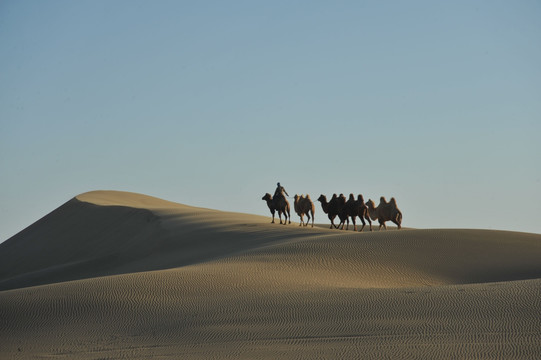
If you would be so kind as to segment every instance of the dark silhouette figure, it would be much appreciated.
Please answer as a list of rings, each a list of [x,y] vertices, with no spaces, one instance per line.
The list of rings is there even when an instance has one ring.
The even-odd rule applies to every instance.
[[[274,194],[275,199],[277,197],[281,197],[286,198],[287,195],[289,198],[289,195],[283,186],[282,187],[278,181],[277,186],[277,187]]]

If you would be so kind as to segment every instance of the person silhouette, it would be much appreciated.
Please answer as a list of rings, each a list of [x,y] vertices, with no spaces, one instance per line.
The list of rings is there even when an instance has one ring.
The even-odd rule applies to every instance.
[[[285,195],[289,196],[289,195],[283,186],[282,187],[279,181],[277,184],[277,188],[276,188],[274,196],[277,197],[283,197],[285,200]]]

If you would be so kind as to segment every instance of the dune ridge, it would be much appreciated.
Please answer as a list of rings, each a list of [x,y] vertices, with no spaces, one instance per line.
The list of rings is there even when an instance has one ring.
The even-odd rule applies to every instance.
[[[98,191],[79,195],[0,246],[0,339],[0,358],[30,358],[45,357],[89,359],[104,358],[252,358],[271,359],[346,358],[418,358],[533,359],[541,353],[541,319],[538,315],[541,303],[541,234],[465,229],[418,229],[359,233],[269,223],[271,218],[191,207],[138,194],[122,192]]]

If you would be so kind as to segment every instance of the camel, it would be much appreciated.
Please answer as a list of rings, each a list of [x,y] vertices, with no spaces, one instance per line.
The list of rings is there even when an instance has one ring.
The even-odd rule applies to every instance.
[[[358,215],[358,205],[355,199],[353,194],[351,193],[349,196],[349,198],[345,204],[345,211],[347,215],[347,216],[351,217],[353,225],[354,225],[354,231],[358,230],[357,229],[356,224],[356,218]],[[345,230],[349,230],[349,222],[348,225]]]
[[[356,220],[357,215],[361,219],[362,225],[360,231],[362,232],[366,224],[364,219],[367,219],[370,225],[370,231],[372,231],[372,227],[370,218],[368,215],[368,208],[364,203],[364,199],[362,195],[358,195],[357,201],[352,193],[351,195],[350,193],[348,201],[345,204],[345,209],[347,216],[351,217],[354,227],[354,231],[357,231]],[[346,229],[347,231],[349,227],[349,223]]]
[[[295,200],[294,205],[295,212],[299,215],[301,220],[299,226],[307,226],[310,221],[310,211],[312,216],[312,228],[314,224],[314,220],[315,206],[311,200],[309,195],[304,196],[300,196],[296,194],[294,197]],[[307,217],[307,221],[305,224],[303,217],[305,214]]]
[[[347,224],[346,231],[349,227],[349,217],[347,213],[346,204],[346,200],[345,196],[341,193],[336,199],[336,205],[339,219],[340,219],[341,230],[343,230],[346,223],[347,221]],[[331,203],[332,201],[334,199],[331,199]]]
[[[280,224],[282,224],[281,216],[283,212],[285,218],[283,224],[286,225],[288,221],[289,216],[289,224],[291,224],[290,215],[290,206],[288,201],[283,197],[273,197],[267,192],[261,199],[266,201],[270,211],[272,215],[272,223],[274,223],[275,211],[278,211],[279,218],[280,220]]]
[[[373,200],[369,200],[366,204],[368,208],[368,212],[372,220],[378,220],[380,225],[379,230],[382,227],[387,230],[385,223],[387,221],[391,221],[397,225],[399,230],[401,229],[402,215],[401,211],[397,208],[396,201],[394,197],[391,198],[390,202],[386,201],[385,197],[381,196],[379,206],[375,208],[375,204]]]
[[[327,202],[326,196],[322,194],[317,200],[320,201],[323,211],[327,214],[331,224],[330,228],[334,228],[338,229],[341,224],[343,229],[344,221],[346,221],[347,216],[344,210],[345,198],[341,193],[341,197],[338,197],[335,193],[329,202]],[[341,221],[337,227],[334,223],[334,220],[338,215]],[[347,219],[348,223],[349,226],[349,219]]]
[[[322,208],[323,212],[327,214],[329,219],[331,222],[330,230],[331,229],[334,227],[337,228],[334,224],[334,219],[337,215],[337,214],[333,212],[329,212],[329,203],[327,200],[325,195],[321,194],[317,201],[320,201]]]
[[[365,223],[363,219],[367,220],[369,224],[370,231],[373,231],[371,217],[370,219],[368,208],[364,202],[364,200],[363,195],[359,194],[357,200],[358,205],[359,207],[359,211],[358,216],[360,217],[362,224],[362,226],[360,230],[362,232],[366,224]]]

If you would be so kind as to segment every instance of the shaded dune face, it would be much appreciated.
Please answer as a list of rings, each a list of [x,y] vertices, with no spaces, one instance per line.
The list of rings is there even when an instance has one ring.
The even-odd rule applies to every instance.
[[[514,359],[535,358],[541,351],[539,308],[541,304],[541,235],[499,231],[446,229],[357,232],[329,230],[326,225],[306,228],[269,224],[269,218],[197,208],[132,193],[101,191],[79,195],[0,246],[0,339],[0,358],[180,358],[192,359],[215,358],[248,359],[353,358],[400,358],[445,359],[451,357],[483,359]]]

